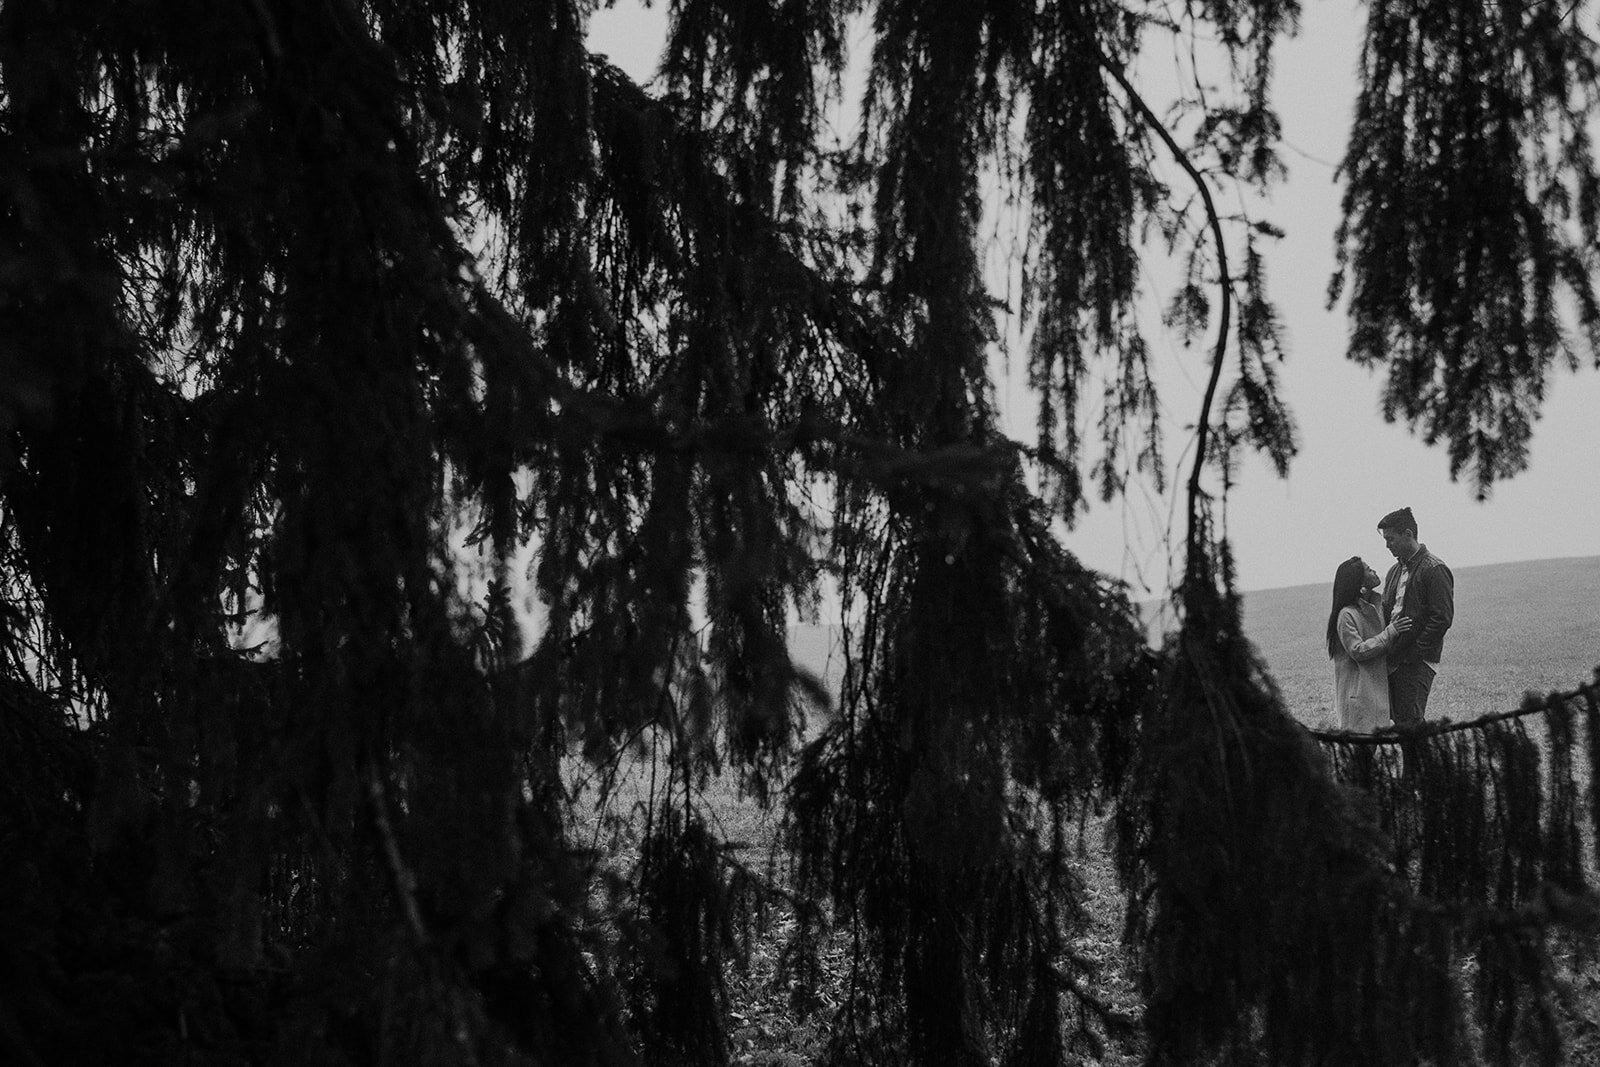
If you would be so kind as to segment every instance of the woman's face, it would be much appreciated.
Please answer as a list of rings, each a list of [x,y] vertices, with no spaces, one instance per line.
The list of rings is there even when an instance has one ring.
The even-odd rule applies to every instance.
[[[1380,578],[1376,571],[1369,565],[1364,565],[1364,572],[1363,589],[1373,589],[1377,587],[1380,581]]]

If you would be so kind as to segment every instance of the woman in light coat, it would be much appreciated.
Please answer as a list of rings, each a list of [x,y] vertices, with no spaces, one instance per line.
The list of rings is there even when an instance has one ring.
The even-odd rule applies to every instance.
[[[1385,627],[1381,615],[1378,574],[1359,557],[1353,557],[1340,565],[1334,579],[1332,608],[1327,625],[1327,647],[1334,664],[1335,705],[1341,730],[1371,732],[1391,724],[1386,652],[1395,636],[1411,629],[1411,620],[1401,615]]]

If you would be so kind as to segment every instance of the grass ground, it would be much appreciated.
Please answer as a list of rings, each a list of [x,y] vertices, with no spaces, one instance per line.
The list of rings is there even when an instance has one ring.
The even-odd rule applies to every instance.
[[[1430,703],[1430,717],[1468,718],[1517,706],[1525,693],[1568,689],[1591,678],[1600,657],[1600,557],[1456,569],[1457,621],[1447,640],[1445,660]],[[793,927],[793,916],[780,909],[754,942],[747,966],[728,978],[732,996],[730,1028],[735,1063],[752,1067],[793,1067],[811,1062],[825,1047],[849,967],[849,942],[840,932],[823,952],[825,979],[815,1012],[796,1014],[777,963]],[[1331,726],[1332,673],[1323,645],[1329,587],[1314,585],[1246,594],[1245,628],[1270,668],[1292,713],[1309,727]],[[1139,1004],[1134,964],[1120,943],[1124,901],[1103,842],[1104,825],[1091,825],[1081,872],[1091,916],[1074,949],[1103,965],[1100,993],[1124,1011],[1137,1015]],[[732,787],[714,785],[707,798],[724,838],[746,843],[745,856],[758,863],[774,845],[778,816],[738,797]],[[1567,1019],[1574,1063],[1600,1063],[1600,976],[1593,964],[1576,960],[1566,975],[1581,1007]],[[839,661],[830,631],[813,626],[797,633],[796,658],[836,688]],[[1099,1062],[1109,1067],[1129,1067],[1143,1059],[1139,1047],[1113,1047]]]
[[[1455,568],[1456,620],[1445,640],[1444,654],[1427,709],[1429,718],[1468,719],[1518,706],[1525,693],[1569,689],[1592,678],[1600,659],[1600,556]],[[1264,657],[1291,710],[1309,727],[1335,726],[1332,704],[1333,673],[1324,643],[1334,569],[1330,565],[1328,583],[1245,594],[1245,632]]]
[[[851,941],[842,929],[830,937],[821,956],[825,978],[816,1009],[807,1015],[796,1014],[778,966],[779,953],[793,931],[793,915],[780,911],[768,932],[754,942],[748,967],[730,981],[731,1000],[730,1025],[734,1063],[740,1067],[798,1067],[816,1062],[831,1037],[833,1015],[846,992],[850,962]],[[1088,843],[1079,872],[1089,919],[1071,946],[1074,952],[1099,966],[1100,976],[1094,992],[1121,1013],[1136,1019],[1142,1011],[1134,962],[1121,943],[1124,899],[1104,841],[1104,820],[1088,825]],[[1096,1063],[1103,1067],[1134,1067],[1144,1061],[1141,1044],[1110,1042]]]

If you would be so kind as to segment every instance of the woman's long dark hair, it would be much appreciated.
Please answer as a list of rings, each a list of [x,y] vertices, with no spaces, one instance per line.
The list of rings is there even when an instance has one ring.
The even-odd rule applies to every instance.
[[[1354,556],[1339,565],[1335,575],[1333,586],[1332,606],[1327,625],[1327,645],[1330,658],[1337,655],[1341,647],[1337,633],[1338,616],[1343,607],[1357,604],[1361,595],[1367,566],[1359,556]]]

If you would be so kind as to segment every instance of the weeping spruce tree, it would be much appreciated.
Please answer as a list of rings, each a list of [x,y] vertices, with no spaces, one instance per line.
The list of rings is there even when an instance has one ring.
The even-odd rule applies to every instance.
[[[688,0],[673,4],[661,94],[649,95],[584,48],[588,4],[567,0],[188,3],[5,0],[0,9],[4,261],[0,359],[0,748],[1,1049],[15,1062],[719,1063],[729,1060],[726,978],[743,921],[781,893],[801,916],[793,973],[815,982],[821,914],[855,932],[851,979],[828,1057],[836,1063],[1068,1063],[1123,1026],[1070,943],[1081,925],[1075,830],[1086,809],[1113,796],[1152,1062],[1389,1063],[1558,1056],[1542,931],[1582,909],[1466,910],[1418,896],[1389,863],[1381,829],[1337,787],[1241,639],[1228,555],[1205,486],[1249,445],[1286,464],[1294,432],[1272,389],[1278,336],[1255,241],[1271,228],[1217,214],[1211,188],[1272,179],[1277,128],[1267,95],[1273,44],[1298,14],[1291,0],[1224,2]],[[1593,340],[1596,178],[1586,137],[1596,83],[1588,6],[1373,0],[1347,178],[1343,249],[1357,359],[1389,367],[1385,407],[1442,443],[1482,489],[1520,468],[1549,365],[1572,356],[1558,321],[1563,293]],[[1160,471],[1157,400],[1134,310],[1142,230],[1154,222],[1189,265],[1169,318],[1214,342],[1189,502],[1182,634],[1154,654],[1118,586],[1082,568],[1056,537],[1092,484],[1111,497],[1133,471]],[[980,260],[986,173],[1015,180],[1032,215],[1026,304],[1040,436],[1025,448],[998,433],[986,356],[999,331]],[[1133,59],[1155,34],[1218,41],[1234,81],[1173,130],[1138,93]],[[787,659],[785,626],[831,588],[852,624],[840,707],[801,743],[813,686]],[[699,791],[714,772],[785,811],[793,884],[776,886],[726,847]],[[637,855],[597,858],[574,832],[573,767],[610,803],[619,766],[649,763]],[[865,134],[846,150],[826,148],[821,117],[845,70],[848,19],[871,26]],[[526,546],[538,612],[524,649],[514,591]],[[1457,955],[1478,947],[1489,994],[1463,1002]],[[266,619],[274,648],[246,648]]]

